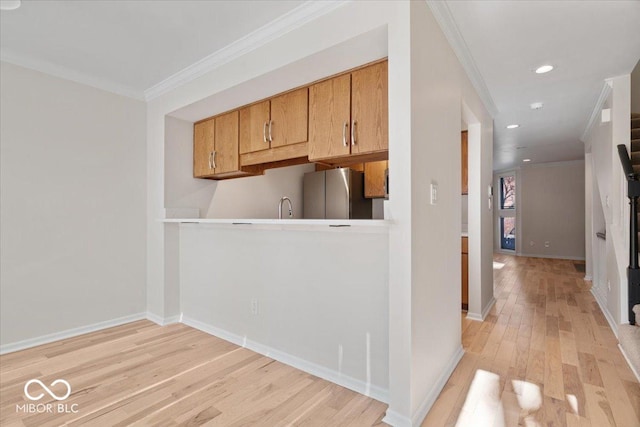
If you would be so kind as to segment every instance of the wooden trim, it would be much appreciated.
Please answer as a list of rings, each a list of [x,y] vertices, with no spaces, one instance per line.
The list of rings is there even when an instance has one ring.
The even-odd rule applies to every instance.
[[[318,163],[329,165],[333,167],[348,166],[355,164],[366,163],[371,162],[388,160],[388,149],[387,149],[376,152],[359,155],[354,155],[352,154],[343,156],[343,157],[332,158],[314,159],[313,162]]]
[[[263,174],[265,170],[261,169],[255,169],[251,171],[247,171],[243,169],[243,170],[224,173],[207,176],[197,177],[203,179],[218,180],[222,180],[234,178],[239,178],[246,177]]]
[[[299,158],[305,158],[305,162],[308,162],[308,143],[306,142],[295,144],[282,146],[266,150],[241,154],[240,157],[240,166],[242,167],[277,162]]]

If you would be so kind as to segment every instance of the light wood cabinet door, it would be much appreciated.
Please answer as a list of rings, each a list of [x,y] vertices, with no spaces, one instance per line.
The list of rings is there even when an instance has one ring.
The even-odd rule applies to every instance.
[[[215,133],[214,144],[215,150],[213,159],[214,161],[214,172],[217,174],[239,171],[239,155],[238,151],[239,135],[239,111],[233,111],[222,115],[215,117]]]
[[[385,171],[388,167],[388,161],[380,161],[374,162],[365,163],[364,168],[364,176],[365,182],[364,186],[365,192],[365,198],[381,198],[385,197]]]
[[[271,99],[271,122],[270,126],[271,148],[304,142],[308,142],[308,88],[305,87],[276,97]]]
[[[386,61],[352,72],[352,131],[353,138],[351,148],[351,154],[363,154],[379,152],[388,150],[388,65]]]
[[[462,162],[461,166],[462,174],[462,194],[464,195],[468,194],[468,131],[462,131],[461,136],[461,160]]]
[[[194,125],[194,149],[193,147],[194,164],[193,173],[194,177],[203,177],[210,176],[214,173],[212,161],[214,149],[214,138],[215,126],[214,119],[210,119]]]
[[[240,128],[239,142],[241,154],[269,149],[270,147],[268,136],[268,128],[270,117],[270,102],[268,100],[244,108],[240,110],[239,124]]]
[[[350,155],[350,121],[351,75],[347,74],[315,84],[309,88],[309,161],[346,156]]]

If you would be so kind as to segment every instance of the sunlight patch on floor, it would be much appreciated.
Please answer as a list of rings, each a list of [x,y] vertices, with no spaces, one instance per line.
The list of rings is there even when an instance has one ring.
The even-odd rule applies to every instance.
[[[577,397],[575,395],[571,394],[566,394],[566,399],[570,406],[573,413],[579,415],[579,413],[578,409],[579,409]]]
[[[502,263],[494,261],[493,264],[493,268],[494,270],[498,270],[502,269],[505,265],[506,264]]]
[[[505,427],[501,419],[504,420],[502,413],[502,405],[500,397],[500,379],[499,375],[479,369],[476,372],[455,427],[488,427],[492,426],[501,427]]]
[[[538,385],[526,381],[518,380],[511,381],[513,392],[506,390],[501,394],[500,376],[494,373],[479,369],[475,373],[455,427],[508,427],[514,425],[523,425],[531,427],[540,427],[539,423],[535,418],[535,413],[541,408],[543,401],[541,391]],[[571,408],[577,411],[577,400],[573,395],[575,407],[573,403]]]

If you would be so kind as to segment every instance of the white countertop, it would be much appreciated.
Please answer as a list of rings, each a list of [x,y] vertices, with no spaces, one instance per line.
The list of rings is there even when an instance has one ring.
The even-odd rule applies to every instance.
[[[311,219],[224,219],[199,218],[171,218],[160,220],[165,223],[192,224],[203,224],[231,226],[241,226],[246,227],[257,226],[261,228],[302,229],[309,229],[330,228],[335,230],[342,229],[356,229],[371,228],[386,229],[392,224],[392,220],[333,220]]]

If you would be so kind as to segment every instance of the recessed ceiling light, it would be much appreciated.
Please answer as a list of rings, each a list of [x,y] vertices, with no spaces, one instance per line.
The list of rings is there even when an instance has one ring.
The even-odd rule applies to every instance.
[[[525,159],[523,159],[523,162],[529,162],[532,160],[528,158]]]
[[[534,110],[538,110],[543,108],[543,103],[539,102],[534,103],[530,104],[530,108]]]
[[[549,72],[555,68],[551,65],[543,65],[539,67],[534,71],[538,74],[541,74]]]
[[[505,127],[508,129],[514,129],[519,127],[521,125],[517,124],[512,124]]]
[[[0,10],[14,10],[19,8],[21,4],[21,0],[0,0]]]

